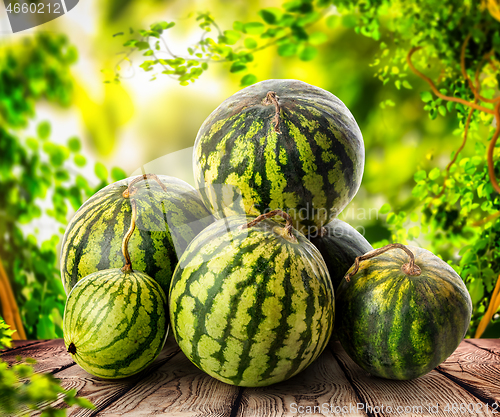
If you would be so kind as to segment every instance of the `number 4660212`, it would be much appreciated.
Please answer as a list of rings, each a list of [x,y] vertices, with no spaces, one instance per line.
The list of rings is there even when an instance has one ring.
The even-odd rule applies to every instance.
[[[23,14],[30,13],[61,13],[62,11],[60,3],[55,3],[51,5],[50,3],[32,3],[28,5],[27,3],[23,3],[22,5],[18,3],[13,4],[9,3],[6,9],[8,13],[25,13]]]

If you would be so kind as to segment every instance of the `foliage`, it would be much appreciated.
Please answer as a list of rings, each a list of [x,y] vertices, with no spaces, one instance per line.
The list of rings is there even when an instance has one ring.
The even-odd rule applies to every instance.
[[[496,179],[500,173],[496,143],[500,129],[499,64],[500,44],[500,17],[492,1],[462,0],[446,0],[438,4],[433,0],[423,0],[417,3],[400,0],[290,0],[279,6],[258,10],[259,21],[235,22],[230,30],[221,30],[210,13],[199,13],[196,18],[202,31],[200,41],[188,48],[185,57],[173,53],[165,38],[165,31],[173,29],[175,22],[153,23],[148,30],[131,31],[131,38],[123,45],[130,49],[124,59],[128,61],[135,51],[141,51],[147,58],[140,66],[146,71],[151,71],[154,79],[161,73],[174,78],[184,85],[194,81],[213,64],[225,62],[230,73],[242,74],[241,87],[255,83],[258,78],[249,71],[249,63],[254,62],[255,52],[272,46],[281,57],[297,56],[304,61],[314,60],[318,53],[318,45],[330,40],[338,27],[346,27],[379,43],[380,49],[372,64],[376,77],[385,85],[410,90],[422,83],[414,75],[426,82],[429,88],[419,93],[431,120],[441,117],[456,117],[459,125],[455,132],[462,140],[446,169],[436,167],[428,172],[421,170],[415,173],[415,183],[408,211],[392,210],[387,205],[382,208],[392,234],[391,241],[404,242],[424,237],[428,247],[453,265],[465,281],[474,300],[474,312],[469,334],[479,336],[500,304],[500,286],[494,287],[500,273],[500,241],[498,237],[500,212],[499,186]],[[470,157],[461,156],[461,152],[472,138],[476,155]],[[379,103],[383,107],[398,105],[392,99]],[[113,82],[120,82],[120,68],[118,64]],[[380,241],[373,246],[383,246],[388,241]],[[482,317],[481,331],[475,332]]]
[[[4,412],[10,415],[20,412],[28,414],[28,410],[35,411],[35,410],[42,411],[41,416],[66,416],[66,410],[54,408],[46,403],[52,402],[61,397],[68,406],[77,405],[84,408],[91,409],[95,409],[94,405],[84,398],[76,398],[76,389],[68,390],[63,389],[58,381],[51,374],[35,374],[33,366],[37,361],[27,358],[24,363],[19,363],[9,367],[8,364],[0,359],[0,412]],[[10,330],[8,325],[0,318],[0,349],[11,347],[11,335],[14,331]],[[18,357],[18,363],[22,359]]]
[[[62,35],[39,34],[34,37],[22,40],[22,49],[13,45],[0,49],[0,153],[2,157],[0,173],[0,256],[8,276],[11,280],[28,338],[50,338],[62,336],[62,316],[66,297],[61,282],[57,266],[58,254],[57,246],[64,229],[69,208],[77,209],[87,197],[106,184],[109,176],[107,169],[100,163],[95,164],[95,173],[100,183],[93,187],[82,174],[82,169],[86,164],[86,158],[80,153],[81,147],[79,139],[74,137],[68,139],[66,146],[50,140],[51,124],[45,120],[37,125],[36,135],[30,135],[26,132],[36,118],[36,104],[43,100],[61,106],[67,106],[71,103],[72,83],[69,67],[77,59],[76,51]],[[36,231],[28,229],[36,222],[54,222],[61,226],[58,234],[42,242],[37,238]],[[123,170],[115,169],[110,173],[114,181],[125,177]]]

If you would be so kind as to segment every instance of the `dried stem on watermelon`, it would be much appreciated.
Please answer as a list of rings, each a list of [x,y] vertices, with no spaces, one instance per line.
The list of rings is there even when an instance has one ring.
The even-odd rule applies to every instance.
[[[123,272],[132,271],[132,266],[130,256],[128,250],[128,243],[135,229],[135,227],[137,212],[136,202],[135,199],[131,199],[131,205],[132,211],[130,227],[125,236],[122,243],[122,252],[125,258],[126,263],[122,269]],[[124,190],[122,194],[124,198],[129,198],[134,195],[137,191],[137,187],[134,187],[138,182],[149,179],[154,179],[166,193],[167,192],[167,188],[155,174],[149,173],[136,178],[129,183],[127,189]]]
[[[274,125],[275,123],[274,129],[276,133],[281,133],[281,131],[279,127],[280,115],[280,106],[278,102],[279,97],[277,96],[275,92],[271,91],[269,91],[266,96],[263,103],[266,105],[274,104],[275,108]]]
[[[410,258],[409,262],[402,265],[401,269],[405,274],[413,276],[417,276],[421,274],[421,268],[415,264],[414,254],[407,247],[403,245],[398,243],[393,243],[372,251],[364,255],[356,257],[354,265],[354,269],[350,272],[346,274],[345,279],[348,283],[351,277],[357,273],[359,269],[359,265],[361,261],[370,259],[375,257],[389,250],[398,248],[403,250],[408,254]]]
[[[127,189],[124,190],[122,194],[124,198],[128,198],[133,195],[137,192],[137,188],[133,186],[139,182],[144,180],[144,181],[148,179],[153,179],[159,184],[162,189],[166,192],[168,191],[166,187],[156,175],[152,173],[148,173],[150,174],[144,174],[141,176],[136,178],[129,183]]]
[[[293,224],[293,220],[290,215],[283,211],[278,209],[260,215],[252,221],[246,224],[241,225],[239,228],[240,230],[252,227],[261,222],[262,220],[270,218],[275,216],[279,216],[286,220],[285,233],[287,233],[288,237],[291,241],[295,242],[297,241],[296,237],[292,234]]]
[[[132,198],[131,203],[132,211],[130,227],[125,236],[122,243],[122,252],[126,260],[126,263],[122,269],[123,272],[133,271],[130,256],[128,250],[128,243],[135,229],[136,218],[137,212],[136,201]]]

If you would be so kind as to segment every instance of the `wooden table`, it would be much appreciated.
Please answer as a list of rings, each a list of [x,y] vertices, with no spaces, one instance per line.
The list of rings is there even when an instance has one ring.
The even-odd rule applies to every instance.
[[[210,377],[191,364],[172,339],[168,340],[164,349],[152,366],[138,376],[116,381],[109,381],[93,377],[73,362],[61,339],[41,341],[17,341],[15,347],[2,353],[1,357],[10,363],[16,363],[16,355],[34,358],[38,361],[35,367],[38,372],[49,372],[62,381],[64,387],[77,389],[80,395],[89,399],[96,405],[96,411],[73,407],[68,410],[69,416],[116,416],[120,415],[139,416],[224,416],[228,417],[247,416],[303,416],[338,415],[379,416],[424,415],[428,416],[479,415],[500,416],[500,339],[465,339],[450,358],[430,373],[413,381],[393,381],[372,377],[351,361],[338,342],[332,342],[318,360],[302,373],[285,382],[264,388],[239,388],[222,383]]]

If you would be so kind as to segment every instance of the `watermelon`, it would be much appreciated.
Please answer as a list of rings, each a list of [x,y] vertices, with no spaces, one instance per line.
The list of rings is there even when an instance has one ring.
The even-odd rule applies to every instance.
[[[333,284],[334,289],[336,289],[357,257],[362,255],[374,249],[367,240],[354,228],[347,223],[339,219],[334,219],[320,230],[320,232],[309,236],[310,240],[322,255],[328,268],[329,274]]]
[[[120,269],[109,269],[94,273],[81,280],[74,286],[67,299],[63,320],[64,342],[67,350],[78,365],[91,374],[98,377],[113,379],[126,377],[137,373],[147,367],[157,357],[165,343],[168,327],[166,296],[157,282],[142,272],[134,271],[124,272]]]
[[[67,294],[80,279],[99,270],[122,267],[125,262],[121,247],[123,238],[130,224],[131,216],[131,199],[136,200],[138,215],[135,230],[129,242],[129,249],[134,269],[143,272],[157,280],[166,294],[168,294],[170,279],[179,257],[193,238],[214,220],[210,212],[204,206],[195,189],[183,181],[172,177],[158,175],[167,192],[152,178],[137,182],[133,186],[133,192],[129,197],[125,197],[130,182],[139,180],[142,176],[124,179],[109,185],[99,191],[82,205],[69,223],[62,241],[61,258],[61,275],[63,284]]]
[[[406,247],[414,256],[414,265],[409,262],[410,256],[397,243],[398,247],[380,254],[380,249],[365,254],[359,263],[359,270],[349,280],[342,281],[336,294],[338,310],[342,312],[336,323],[338,337],[347,354],[360,366],[372,375],[390,379],[406,380],[416,378],[429,372],[450,356],[465,336],[471,318],[472,302],[463,281],[448,264],[425,249],[410,246]],[[348,277],[354,272],[356,265],[352,265]]]
[[[281,209],[293,217],[295,228],[307,236],[336,217],[355,195],[360,185],[364,166],[364,147],[361,133],[355,120],[345,105],[335,96],[327,91],[300,81],[283,79],[263,81],[241,90],[226,100],[205,120],[198,133],[194,146],[193,159],[195,182],[205,204],[218,219],[232,215],[258,215],[274,209]]]
[[[213,377],[228,384],[250,387],[265,386],[288,379],[303,370],[319,356],[330,338],[334,321],[334,295],[326,267],[319,252],[302,234],[273,220],[265,219],[249,228],[243,227],[255,217],[232,216],[216,222],[205,229],[192,241],[181,258],[172,278],[169,300],[172,331],[181,349],[195,365]]]

